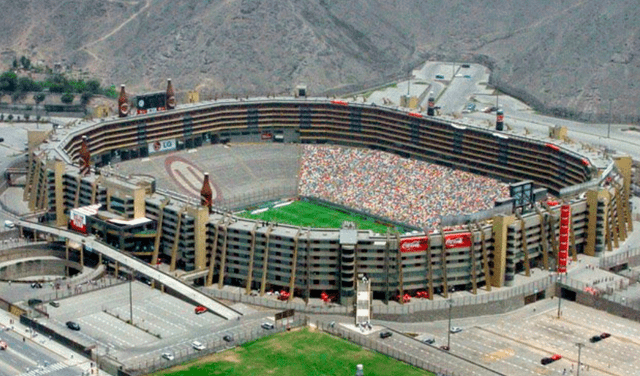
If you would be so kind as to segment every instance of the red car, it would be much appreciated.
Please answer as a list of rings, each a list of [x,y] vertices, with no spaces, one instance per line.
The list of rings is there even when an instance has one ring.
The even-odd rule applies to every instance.
[[[201,314],[207,312],[207,308],[203,306],[198,306],[196,307],[195,308],[195,314]]]
[[[562,356],[558,354],[555,354],[550,357],[546,357],[541,360],[541,364],[544,365],[546,365],[558,360],[559,360],[563,357]]]

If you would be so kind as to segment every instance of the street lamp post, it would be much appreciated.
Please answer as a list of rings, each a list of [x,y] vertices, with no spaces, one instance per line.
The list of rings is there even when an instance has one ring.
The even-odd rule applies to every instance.
[[[609,101],[610,104],[609,109],[609,121],[608,125],[607,138],[610,138],[610,132],[611,124],[612,118],[611,120],[612,114],[612,104],[613,98],[610,98]]]
[[[562,285],[560,284],[558,284],[559,291],[558,298],[558,308],[557,317],[560,318],[561,316],[561,309],[562,291]],[[558,282],[560,282],[561,284],[562,275],[563,274],[559,273],[558,278]]]
[[[449,307],[448,327],[447,330],[447,348],[449,351],[450,347],[450,341],[451,327],[452,311],[452,307],[453,301],[450,297],[450,299],[448,299]]]
[[[576,346],[577,344],[579,350],[578,357],[577,375],[578,376],[580,375],[581,361],[581,348],[585,345],[582,343],[576,343]]]
[[[133,326],[133,317],[132,298],[132,289],[133,273],[133,269],[132,267],[130,275],[129,292],[130,310],[130,322]]]

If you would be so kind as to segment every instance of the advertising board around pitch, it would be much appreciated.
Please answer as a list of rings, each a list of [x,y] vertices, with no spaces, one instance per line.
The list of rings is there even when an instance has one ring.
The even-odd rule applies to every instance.
[[[148,148],[149,154],[176,150],[176,141],[175,139],[171,139],[169,140],[165,140],[152,142],[148,144]]]

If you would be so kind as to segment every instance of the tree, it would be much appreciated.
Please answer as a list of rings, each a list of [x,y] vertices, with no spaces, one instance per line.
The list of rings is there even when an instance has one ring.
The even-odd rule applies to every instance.
[[[56,93],[60,93],[71,92],[72,88],[65,76],[61,74],[55,74],[48,78],[47,83],[51,92]]]
[[[25,114],[24,117],[25,121],[28,121],[30,117],[30,115],[29,114]]]
[[[73,101],[75,97],[73,94],[67,92],[61,96],[61,101],[65,104],[71,104]]]
[[[44,93],[38,93],[34,95],[33,98],[37,105],[45,100],[46,96]]]
[[[86,87],[87,85],[87,90],[92,94],[98,94],[100,90],[100,85],[99,81],[95,80],[91,80],[87,82]]]
[[[18,84],[17,84],[19,92],[20,91],[28,92],[33,91],[38,91],[39,85],[32,80],[31,78],[27,77],[20,77],[18,80]]]
[[[17,88],[18,82],[17,75],[13,72],[7,71],[0,76],[0,91],[10,92],[14,92]]]
[[[20,60],[20,62],[24,69],[28,70],[29,69],[30,69],[31,64],[30,59],[24,56],[22,56]]]
[[[81,104],[83,105],[87,105],[91,99],[93,95],[91,92],[86,91],[82,93],[81,98]]]
[[[14,57],[13,63],[12,65],[14,69],[17,69],[18,67],[18,60],[15,58]]]
[[[7,120],[10,121],[14,120],[13,119],[13,115],[11,114],[10,114],[7,116]]]

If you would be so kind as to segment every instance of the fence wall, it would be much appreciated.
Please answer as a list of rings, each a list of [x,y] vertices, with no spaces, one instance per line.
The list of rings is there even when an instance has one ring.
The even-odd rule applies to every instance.
[[[302,316],[294,316],[285,324],[284,320],[277,322],[274,329],[270,330],[266,330],[259,328],[255,328],[234,334],[234,341],[230,343],[220,339],[208,341],[200,341],[207,347],[203,350],[199,351],[192,348],[187,348],[173,354],[175,358],[170,361],[162,358],[159,353],[156,359],[140,362],[136,364],[129,364],[124,371],[119,373],[133,376],[142,375],[157,371],[161,369],[172,367],[204,356],[219,352],[277,333],[283,332],[290,328],[302,327],[307,325],[307,318]]]
[[[630,267],[634,267],[640,265],[640,246],[632,249],[612,255],[608,256],[601,257],[599,261],[599,267],[603,269],[608,269],[616,267],[626,263]]]
[[[342,328],[338,326],[316,321],[316,326],[321,330],[349,341],[356,344],[393,358],[411,365],[418,368],[444,376],[462,376],[462,374],[454,373],[435,364],[431,363],[381,342],[372,339],[360,333]]]
[[[599,293],[593,294],[584,290],[590,285],[582,282],[569,279],[565,279],[558,283],[558,289],[563,288],[568,289],[576,293],[576,302],[583,305],[603,311],[607,312],[614,315],[640,322],[640,301],[631,301],[620,295],[615,294]]]
[[[314,314],[336,314],[345,315],[353,313],[353,307],[347,307],[336,304],[308,304],[296,302],[282,301],[278,300],[273,297],[266,296],[259,296],[247,295],[240,291],[236,292],[214,289],[216,288],[207,288],[201,287],[200,291],[214,298],[222,299],[276,309],[284,310],[287,309],[293,309],[299,312]]]

